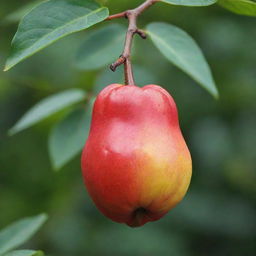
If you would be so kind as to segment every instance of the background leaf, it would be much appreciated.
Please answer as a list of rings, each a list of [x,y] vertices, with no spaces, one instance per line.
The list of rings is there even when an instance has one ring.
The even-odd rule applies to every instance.
[[[211,5],[217,2],[217,0],[160,0],[160,1],[171,4],[176,5],[193,6],[206,6]]]
[[[9,24],[19,22],[22,18],[24,16],[33,8],[37,5],[43,1],[44,0],[35,0],[37,1],[30,2],[24,5],[20,8],[11,13],[5,17],[1,23],[5,24]]]
[[[40,214],[40,215],[33,217],[26,218],[18,221],[7,227],[0,232],[0,255],[5,253],[21,245],[31,238],[34,233],[39,229],[46,220],[48,216],[44,214]]]
[[[50,134],[49,141],[48,146],[49,144],[49,151],[51,160],[53,167],[57,170],[64,166],[64,165],[79,153],[80,153],[84,145],[88,135],[90,127],[91,117],[92,108],[94,100],[90,100],[85,109],[78,109],[72,112],[65,118],[56,125],[52,130]]]
[[[76,61],[76,65],[79,69],[88,70],[100,68],[104,66],[109,65],[121,54],[123,48],[126,30],[124,26],[117,24],[110,24],[90,33],[85,41],[81,46],[77,54]]]
[[[252,16],[256,16],[256,3],[252,1],[248,0],[218,0],[218,4],[223,7],[237,14]]]
[[[90,0],[82,1],[84,0],[51,0],[41,3],[24,17],[20,24],[17,32],[12,41],[11,53],[6,64],[5,71],[9,69],[21,61],[49,45],[59,39],[70,34],[87,28],[105,19],[108,15],[108,8],[102,7]]]
[[[86,97],[86,93],[82,90],[78,89],[71,89],[48,97],[40,101],[33,107],[15,124],[13,128],[10,129],[9,133],[12,135],[25,129],[39,122],[53,114],[75,103],[82,101]]]
[[[155,45],[165,57],[175,65],[181,69],[188,74],[198,82],[206,89],[215,97],[219,95],[212,76],[211,71],[200,49],[197,45],[195,41],[184,31],[175,26],[164,23],[152,23],[147,26],[147,30],[152,40]]]
[[[16,250],[14,251],[8,252],[8,253],[3,256],[42,256],[45,254],[41,251],[27,250]]]

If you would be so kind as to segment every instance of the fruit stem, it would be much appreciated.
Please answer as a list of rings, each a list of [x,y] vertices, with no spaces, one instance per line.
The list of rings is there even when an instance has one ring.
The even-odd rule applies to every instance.
[[[110,69],[114,72],[118,66],[124,64],[125,82],[126,85],[135,85],[135,83],[132,66],[131,59],[131,52],[134,35],[136,34],[140,35],[143,39],[146,39],[146,34],[142,30],[138,29],[137,24],[137,20],[138,16],[142,14],[144,11],[155,3],[159,1],[160,0],[146,0],[146,1],[134,9],[125,11],[120,13],[109,16],[106,20],[110,20],[123,17],[127,18],[129,23],[128,28],[126,35],[125,44],[123,52],[119,58],[112,64],[111,63]]]

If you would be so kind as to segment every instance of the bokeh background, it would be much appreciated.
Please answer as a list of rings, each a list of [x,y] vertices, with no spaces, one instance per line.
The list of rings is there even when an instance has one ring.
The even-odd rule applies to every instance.
[[[190,78],[164,59],[149,40],[145,41],[136,37],[133,55],[133,60],[136,65],[136,79],[141,83],[155,83],[163,86],[172,94],[178,104],[181,126],[193,158],[193,176],[191,186],[185,199],[162,220],[137,229],[114,223],[101,215],[96,209],[86,192],[82,181],[80,169],[80,157],[78,156],[57,173],[51,166],[47,147],[48,135],[52,126],[60,116],[58,115],[12,137],[7,135],[8,129],[34,104],[45,97],[68,88],[80,88],[89,91],[94,87],[106,85],[111,82],[115,82],[116,75],[108,71],[108,67],[90,72],[77,70],[74,65],[74,57],[82,41],[87,35],[88,31],[84,31],[65,38],[22,63],[9,72],[0,72],[0,228],[20,218],[44,212],[48,213],[50,218],[41,230],[25,247],[45,250],[47,255],[58,256],[106,256],[110,255],[127,256],[153,256],[157,255],[188,256],[236,255],[247,256],[256,255],[256,147],[256,19],[233,14],[217,6],[200,8],[174,7],[159,3],[142,15],[139,22],[141,27],[152,21],[165,21],[181,27],[194,37],[202,49],[212,69],[220,94],[220,99],[216,101]],[[2,70],[10,48],[10,43],[17,27],[15,19],[7,21],[3,18],[30,1],[23,0],[0,0],[0,66]],[[112,0],[106,2],[112,13],[131,8],[142,2],[141,0]],[[125,25],[125,21],[114,21]],[[91,31],[104,25],[99,24]]]

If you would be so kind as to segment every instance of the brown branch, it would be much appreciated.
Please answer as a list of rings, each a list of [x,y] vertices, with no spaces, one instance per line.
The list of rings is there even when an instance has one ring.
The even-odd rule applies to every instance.
[[[110,20],[118,18],[126,17],[126,12],[123,12],[119,13],[112,15],[107,18],[106,19],[106,20]]]
[[[137,7],[137,8],[109,16],[106,20],[110,20],[124,17],[128,19],[129,23],[128,30],[126,36],[125,44],[123,52],[121,55],[110,67],[112,71],[115,71],[117,67],[123,64],[124,64],[125,74],[125,83],[128,85],[135,85],[131,61],[130,56],[131,58],[131,52],[133,40],[134,35],[137,34],[141,36],[145,40],[146,36],[145,32],[137,28],[137,20],[138,16],[142,14],[144,11],[155,3],[159,1],[160,0],[146,0],[146,1]]]

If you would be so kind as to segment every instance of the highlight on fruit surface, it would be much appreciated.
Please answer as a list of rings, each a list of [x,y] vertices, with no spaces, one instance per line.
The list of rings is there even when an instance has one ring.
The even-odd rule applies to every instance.
[[[127,224],[132,227],[143,226],[146,222],[158,220],[183,199],[190,183],[192,171],[192,163],[190,154],[180,130],[176,105],[169,93],[161,87],[156,85],[148,85],[142,88],[129,85],[111,84],[101,91],[96,100],[94,106],[90,133],[82,154],[81,162],[84,182],[89,193],[99,210],[106,216],[114,221]]]

